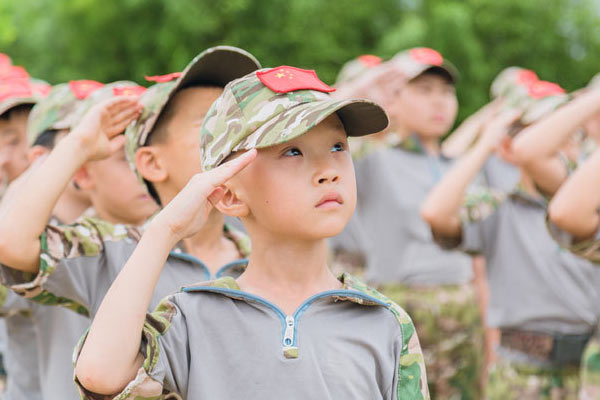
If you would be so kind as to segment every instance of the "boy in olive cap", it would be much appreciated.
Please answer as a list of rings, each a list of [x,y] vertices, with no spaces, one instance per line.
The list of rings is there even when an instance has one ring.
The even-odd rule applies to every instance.
[[[400,139],[395,145],[377,145],[356,163],[358,198],[356,212],[351,222],[340,236],[333,239],[332,244],[336,251],[351,251],[356,242],[360,242],[366,258],[366,277],[369,283],[381,287],[384,293],[407,310],[412,317],[418,331],[428,371],[429,388],[434,398],[479,398],[483,353],[483,328],[473,282],[474,276],[471,258],[456,251],[446,251],[439,248],[432,237],[429,227],[419,214],[419,209],[428,192],[450,168],[452,162],[440,153],[439,140],[452,128],[458,107],[454,84],[459,74],[436,50],[425,48],[414,48],[400,53],[387,62],[402,78],[387,90],[393,93],[386,104],[390,122],[390,134]]]
[[[333,90],[318,79],[315,72],[284,66],[252,73],[230,83],[208,113],[202,129],[201,150],[204,173],[193,178],[183,191],[151,222],[134,253],[108,293],[85,341],[75,371],[82,387],[101,394],[119,394],[120,398],[150,397],[159,399],[164,392],[175,391],[186,399],[210,398],[303,399],[309,398],[380,399],[428,399],[423,361],[412,321],[400,307],[345,273],[337,280],[328,269],[325,238],[337,234],[349,220],[354,208],[356,193],[352,163],[347,148],[347,137],[379,132],[388,124],[384,110],[367,100],[332,100],[327,93]],[[211,204],[227,215],[240,217],[253,240],[253,251],[246,271],[239,279],[226,278],[184,288],[182,292],[166,298],[144,324],[144,314],[171,245],[198,230],[205,221]],[[127,309],[117,305],[127,301]],[[220,166],[226,159],[238,158]]]
[[[486,388],[486,398],[493,399],[515,398],[576,398],[580,382],[578,369],[583,351],[600,319],[600,311],[597,306],[600,296],[600,273],[590,263],[562,250],[551,237],[546,228],[547,198],[541,194],[532,173],[525,167],[520,166],[514,151],[514,144],[525,131],[521,127],[544,122],[544,117],[569,99],[557,84],[537,81],[524,87],[530,98],[518,103],[522,111],[506,110],[490,123],[478,141],[457,163],[430,193],[422,208],[422,216],[430,225],[437,241],[446,248],[459,248],[465,252],[482,254],[486,257],[490,290],[488,313],[490,326],[499,328],[501,333],[497,359],[492,363]],[[466,190],[486,161],[494,153],[521,168],[518,185],[507,191],[485,186]]]

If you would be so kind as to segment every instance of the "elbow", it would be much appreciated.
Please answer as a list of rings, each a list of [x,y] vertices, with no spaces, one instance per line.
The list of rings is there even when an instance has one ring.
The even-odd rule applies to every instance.
[[[512,145],[512,155],[516,164],[522,166],[526,165],[530,163],[537,158],[538,158],[527,146],[515,139]]]
[[[431,205],[426,202],[421,208],[420,211],[421,218],[430,225],[430,226],[434,231],[438,227],[443,223],[443,219],[440,214],[439,209]]]
[[[113,395],[121,392],[126,385],[120,385],[122,376],[118,376],[113,370],[104,366],[102,362],[97,362],[81,356],[77,361],[75,369],[75,374],[80,385],[90,392],[101,395]]]

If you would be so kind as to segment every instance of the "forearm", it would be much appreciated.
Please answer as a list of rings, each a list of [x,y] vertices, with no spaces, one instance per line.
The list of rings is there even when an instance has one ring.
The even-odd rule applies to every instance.
[[[492,151],[484,145],[478,143],[464,155],[431,191],[422,206],[421,211],[421,215],[431,226],[433,231],[440,234],[454,236],[460,234],[461,225],[460,220],[460,211],[467,188],[477,175],[479,171],[491,154]]]
[[[598,211],[600,204],[600,163],[600,151],[597,150],[565,183],[553,198],[549,206],[549,216],[551,221],[562,229],[570,233],[577,238],[582,239],[588,238],[594,235],[600,224],[600,218]]]
[[[119,392],[134,378],[143,361],[140,356],[141,334],[153,292],[169,253],[175,243],[168,231],[154,221],[148,228],[135,250],[107,293],[94,319],[88,336],[77,361],[76,372],[79,381],[91,391],[102,394],[111,394]]]
[[[39,267],[39,259],[40,247],[39,238],[51,216],[55,204],[76,171],[85,161],[85,157],[76,140],[68,137],[59,143],[44,162],[29,173],[3,205],[0,214],[0,262],[16,269],[31,272],[37,272]]]
[[[475,114],[467,119],[454,131],[450,135],[442,144],[442,153],[446,156],[452,158],[457,158],[464,154],[473,143],[481,131],[482,125],[481,121],[477,117]]]
[[[596,90],[584,94],[560,108],[538,122],[522,130],[515,139],[513,145],[513,150],[519,164],[524,165],[544,159],[554,157],[563,145],[567,142],[569,138],[581,125],[595,114],[600,112],[600,91]]]

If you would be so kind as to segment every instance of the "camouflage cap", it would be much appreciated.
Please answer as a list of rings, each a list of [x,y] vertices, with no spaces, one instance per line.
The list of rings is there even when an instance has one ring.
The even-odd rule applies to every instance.
[[[401,52],[396,55],[389,61],[394,65],[406,76],[408,80],[412,80],[427,71],[432,70],[437,70],[446,74],[452,83],[456,83],[459,78],[459,73],[455,66],[447,60],[445,60],[441,54],[435,50],[423,47],[413,48]]]
[[[260,64],[254,56],[242,49],[229,46],[215,46],[200,53],[187,65],[183,72],[146,78],[157,83],[150,87],[140,98],[143,109],[139,118],[131,125],[127,129],[125,134],[127,139],[125,145],[126,155],[131,167],[136,173],[139,179],[148,186],[135,166],[135,153],[139,147],[146,145],[148,138],[165,106],[178,90],[193,86],[205,85],[224,86],[232,80],[243,76],[260,68]]]
[[[45,130],[52,129],[69,129],[73,126],[77,108],[82,100],[86,98],[94,91],[104,86],[102,83],[88,80],[80,80],[78,81],[72,81],[54,86],[46,97],[35,105],[28,119],[27,135],[30,146]]]
[[[530,85],[528,89],[528,96],[531,100],[525,103],[520,107],[523,111],[520,121],[524,125],[528,125],[534,123],[566,103],[570,100],[570,95],[561,87],[556,83],[545,81],[537,81]]]
[[[115,82],[109,83],[94,91],[85,99],[80,102],[79,103],[73,117],[73,126],[77,125],[83,117],[94,105],[117,96],[141,96],[145,91],[147,89],[131,81],[117,81]]]
[[[328,93],[334,90],[320,81],[314,71],[285,66],[271,69],[265,69],[251,73],[228,84],[223,93],[213,104],[206,116],[201,131],[201,144],[202,164],[203,170],[209,170],[217,166],[231,154],[237,151],[255,148],[264,148],[289,141],[307,132],[333,113],[337,113],[349,136],[360,136],[381,131],[388,125],[388,119],[384,110],[372,101],[351,99],[338,101],[332,99]]]
[[[492,99],[502,97],[507,103],[517,105],[523,98],[528,96],[528,88],[533,84],[539,80],[537,75],[534,71],[519,67],[514,66],[503,69],[494,79],[490,87],[490,94]]]
[[[0,81],[0,116],[16,106],[28,104],[34,105],[49,93],[51,86],[46,82],[36,79],[31,78],[23,79],[20,78],[16,79],[4,80]]]
[[[362,55],[345,63],[342,67],[337,77],[335,85],[337,87],[352,82],[364,73],[371,68],[381,64],[382,60],[380,57],[373,55]]]

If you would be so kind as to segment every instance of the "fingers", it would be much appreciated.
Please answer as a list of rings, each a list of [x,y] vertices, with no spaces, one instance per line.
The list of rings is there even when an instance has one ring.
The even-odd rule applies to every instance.
[[[112,154],[117,151],[123,148],[124,145],[126,141],[126,137],[123,135],[118,135],[111,139],[109,144],[110,154]]]
[[[108,121],[108,126],[104,127],[109,137],[119,134],[124,131],[131,122],[139,117],[141,110],[141,105],[133,105],[123,110],[117,114],[110,117],[110,121]]]
[[[206,182],[214,188],[218,187],[226,182],[238,173],[256,158],[257,153],[256,149],[252,149],[234,159],[225,163],[218,167],[210,171],[203,173]]]

